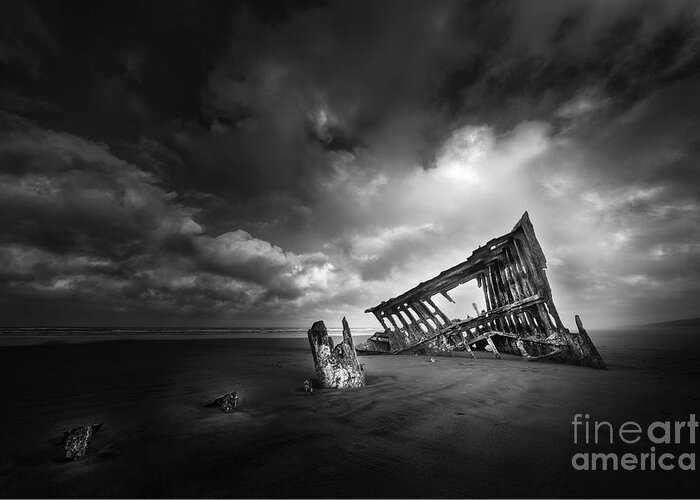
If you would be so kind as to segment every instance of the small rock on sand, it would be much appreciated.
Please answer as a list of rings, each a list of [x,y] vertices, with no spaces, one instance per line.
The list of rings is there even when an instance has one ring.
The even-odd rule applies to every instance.
[[[312,393],[313,392],[313,388],[311,380],[307,379],[306,379],[303,384],[303,391],[306,392]]]
[[[232,412],[236,409],[238,402],[239,397],[236,391],[228,393],[215,399],[209,406],[219,407],[223,412]]]
[[[89,442],[93,434],[99,430],[102,424],[97,424],[89,426],[81,426],[75,427],[65,434],[64,451],[65,449],[65,459],[71,461],[76,460],[85,456]]]

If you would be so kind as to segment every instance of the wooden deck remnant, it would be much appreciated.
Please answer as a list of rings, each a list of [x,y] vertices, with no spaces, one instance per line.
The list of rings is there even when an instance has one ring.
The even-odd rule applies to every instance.
[[[577,316],[578,333],[573,333],[564,327],[553,301],[551,289],[545,272],[546,260],[526,211],[513,229],[505,235],[492,239],[473,252],[466,260],[394,298],[389,299],[365,311],[374,314],[384,329],[356,347],[359,353],[388,353],[397,354],[410,352],[441,353],[457,350],[465,350],[473,357],[472,344],[482,349],[489,344],[495,356],[500,358],[500,353],[520,355],[531,361],[547,359],[563,361],[596,368],[607,368]],[[485,309],[480,312],[476,304],[472,304],[477,316],[461,320],[451,320],[433,301],[433,296],[441,296],[450,302],[455,302],[448,292],[473,279],[484,292]]]

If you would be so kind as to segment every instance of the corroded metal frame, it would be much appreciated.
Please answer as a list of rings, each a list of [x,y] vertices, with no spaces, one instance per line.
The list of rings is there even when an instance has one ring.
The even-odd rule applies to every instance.
[[[359,346],[357,351],[369,353],[400,353],[421,351],[435,353],[465,350],[474,358],[473,346],[484,346],[499,358],[499,351],[520,355],[529,360],[556,359],[604,369],[605,364],[576,316],[579,334],[572,333],[563,325],[553,301],[551,289],[545,272],[546,260],[527,211],[509,233],[491,240],[476,250],[463,262],[397,296],[366,310],[375,316],[384,329]],[[434,303],[433,297],[440,295],[454,303],[448,292],[458,286],[472,280],[483,290],[486,308],[479,312],[474,303],[475,316],[463,320],[451,319]]]

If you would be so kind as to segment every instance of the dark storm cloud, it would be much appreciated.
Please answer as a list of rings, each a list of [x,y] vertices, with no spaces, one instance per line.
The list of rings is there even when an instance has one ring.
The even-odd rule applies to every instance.
[[[0,61],[5,65],[33,75],[40,73],[42,60],[46,55],[53,55],[56,51],[57,42],[44,20],[32,4],[24,2],[11,0],[2,4],[0,13]]]
[[[600,89],[609,104],[621,109],[639,100],[661,83],[667,83],[697,72],[700,61],[697,48],[697,12],[693,4],[676,2],[665,5],[643,2],[554,2],[500,3],[484,4],[479,17],[467,10],[464,16],[453,21],[453,28],[475,33],[475,38],[488,41],[483,45],[476,41],[479,51],[465,54],[464,61],[452,70],[446,79],[441,97],[455,113],[476,116],[508,129],[523,120],[548,119],[566,114],[556,112],[563,102],[587,87]],[[507,27],[506,35],[501,31],[492,29],[495,24]],[[577,110],[572,105],[568,113],[570,118]],[[509,110],[504,113],[504,100]]]
[[[524,210],[529,210],[550,260],[550,278],[564,316],[590,313],[602,324],[631,322],[639,310],[647,320],[694,315],[699,282],[698,199],[700,24],[697,5],[691,2],[207,2],[170,3],[64,4],[4,2],[0,43],[2,126],[0,141],[1,301],[19,322],[29,303],[37,303],[38,321],[73,321],[72,310],[117,323],[122,315],[153,323],[174,314],[182,321],[226,322],[259,319],[305,323],[321,315],[347,314],[360,322],[361,310],[463,259],[475,246],[509,229]],[[664,307],[656,312],[647,306],[656,299]]]
[[[439,145],[459,123],[490,123],[501,133],[526,120],[552,120],[557,127],[566,127],[571,120],[591,111],[621,113],[659,85],[693,74],[698,67],[697,20],[690,5],[675,5],[671,8],[638,3],[620,6],[538,3],[525,4],[437,2],[430,5],[345,5],[297,11],[281,24],[266,24],[242,6],[233,24],[230,47],[203,90],[203,107],[210,120],[208,129],[183,130],[180,144],[200,167],[196,181],[211,190],[232,189],[248,195],[274,190],[294,191],[306,203],[310,178],[328,171],[326,149],[350,151],[359,154],[369,150],[382,168],[430,166]]]
[[[416,9],[406,5],[366,3],[362,5],[337,4],[330,8],[307,9],[295,13],[282,23],[271,25],[256,17],[250,9],[241,7],[234,23],[227,53],[210,77],[203,91],[204,111],[211,120],[207,129],[185,130],[182,145],[202,166],[204,179],[232,179],[220,189],[236,189],[248,194],[258,194],[267,190],[296,189],[300,196],[308,195],[306,185],[311,178],[326,171],[327,150],[353,152],[364,148],[397,163],[420,163],[432,154],[434,129],[444,126],[431,111],[430,85],[439,67],[434,55],[448,48],[440,27],[454,7],[446,3]]]
[[[203,234],[204,229],[193,219],[196,211],[179,203],[175,193],[165,191],[151,174],[112,155],[107,146],[64,133],[43,129],[28,120],[5,114],[2,118],[3,138],[0,142],[0,157],[5,167],[0,182],[0,223],[3,227],[0,254],[5,285],[21,295],[62,300],[82,300],[110,305],[109,309],[140,309],[145,300],[153,309],[180,314],[190,312],[235,310],[244,313],[277,298],[298,299],[311,285],[322,289],[332,268],[321,253],[302,255],[286,252],[241,230],[226,233],[214,238]]]

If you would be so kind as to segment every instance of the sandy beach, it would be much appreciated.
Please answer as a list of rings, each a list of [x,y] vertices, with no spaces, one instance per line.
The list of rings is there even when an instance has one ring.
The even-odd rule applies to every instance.
[[[700,495],[696,473],[684,471],[628,471],[588,472],[572,470],[571,456],[582,448],[573,444],[571,420],[577,412],[613,422],[687,419],[700,406],[697,329],[672,328],[661,331],[590,332],[611,370],[606,371],[547,363],[528,363],[510,355],[499,361],[483,351],[475,361],[459,355],[437,358],[434,364],[425,356],[362,356],[368,385],[359,390],[301,392],[301,383],[315,372],[306,338],[269,339],[115,340],[95,342],[0,346],[1,401],[0,497],[602,497],[684,497]],[[60,461],[62,433],[79,424],[105,423],[92,442],[85,459],[71,463]],[[203,406],[217,395],[234,390],[240,394],[240,410],[229,415]]]

